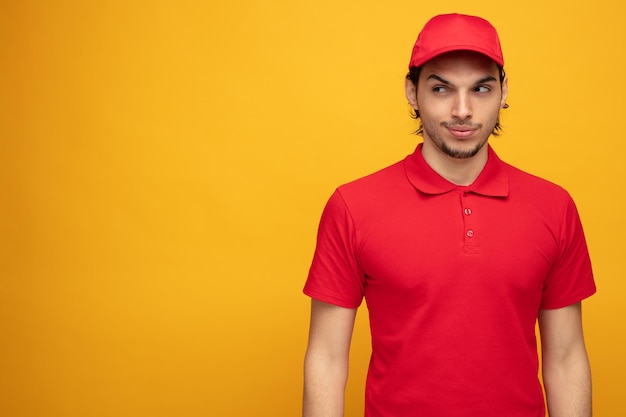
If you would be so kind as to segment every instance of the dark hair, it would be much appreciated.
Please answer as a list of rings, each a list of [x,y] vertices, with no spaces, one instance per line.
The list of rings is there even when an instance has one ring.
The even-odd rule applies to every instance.
[[[414,67],[410,67],[409,71],[406,76],[406,79],[410,80],[417,88],[419,77],[422,70],[423,66],[418,67],[412,66]],[[497,65],[499,72],[501,86],[507,76],[503,67],[499,65]],[[494,136],[498,136],[502,128],[498,119],[491,134]],[[419,109],[413,109],[413,114],[410,116],[416,120],[420,118]],[[423,127],[420,120],[420,124],[418,128],[414,133],[418,135],[423,134]],[[504,108],[509,108],[508,104],[504,104]]]

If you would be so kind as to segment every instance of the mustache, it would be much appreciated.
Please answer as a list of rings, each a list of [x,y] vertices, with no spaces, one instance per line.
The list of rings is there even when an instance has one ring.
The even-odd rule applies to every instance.
[[[480,123],[473,123],[472,121],[466,120],[462,120],[464,121],[459,121],[447,122],[445,121],[440,123],[441,126],[446,128],[463,127],[475,129],[483,128],[481,127],[484,126]]]

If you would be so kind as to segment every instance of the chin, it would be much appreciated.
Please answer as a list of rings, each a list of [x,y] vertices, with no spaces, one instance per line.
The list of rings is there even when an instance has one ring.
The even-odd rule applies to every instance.
[[[485,140],[477,144],[469,144],[465,146],[455,146],[457,147],[448,146],[444,141],[439,148],[443,153],[453,158],[458,159],[466,159],[471,158],[478,154],[487,142],[486,140]]]

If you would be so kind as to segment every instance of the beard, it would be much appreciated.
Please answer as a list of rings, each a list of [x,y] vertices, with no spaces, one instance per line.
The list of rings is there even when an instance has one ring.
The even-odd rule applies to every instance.
[[[448,144],[442,141],[440,144],[436,143],[439,148],[447,155],[456,159],[465,159],[470,158],[476,155],[480,151],[487,141],[487,137],[479,143],[473,148],[467,149],[454,149],[448,146]]]
[[[444,130],[450,127],[461,126],[474,128],[478,130],[484,126],[480,123],[476,124],[469,122],[454,122],[450,123],[446,122],[441,122],[439,126],[424,124],[423,126],[424,134],[445,154],[456,159],[466,159],[475,156],[483,147],[487,142],[493,128],[487,131],[490,132],[483,137],[472,147],[453,147],[447,142],[443,138],[439,133],[442,129]]]

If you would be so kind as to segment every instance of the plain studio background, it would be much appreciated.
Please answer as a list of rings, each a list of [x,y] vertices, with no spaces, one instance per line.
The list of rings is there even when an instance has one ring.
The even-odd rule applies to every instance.
[[[497,1],[310,1],[99,1],[0,1],[0,415],[10,417],[294,416],[300,413],[303,356],[307,338],[309,301],[301,292],[314,248],[317,225],[324,203],[336,186],[402,159],[418,142],[403,91],[405,69],[419,28],[434,14],[457,11],[487,17],[500,31],[510,83],[510,107],[501,114],[505,133],[491,142],[503,160],[565,186],[575,198],[585,227],[599,292],[584,304],[586,338],[594,376],[594,412],[601,417],[625,414],[623,389],[626,303],[624,244],[626,211],[623,113],[626,30],[624,5],[615,0],[556,2],[533,0],[508,4]],[[345,415],[362,416],[363,386],[369,348],[365,309],[358,316]]]

